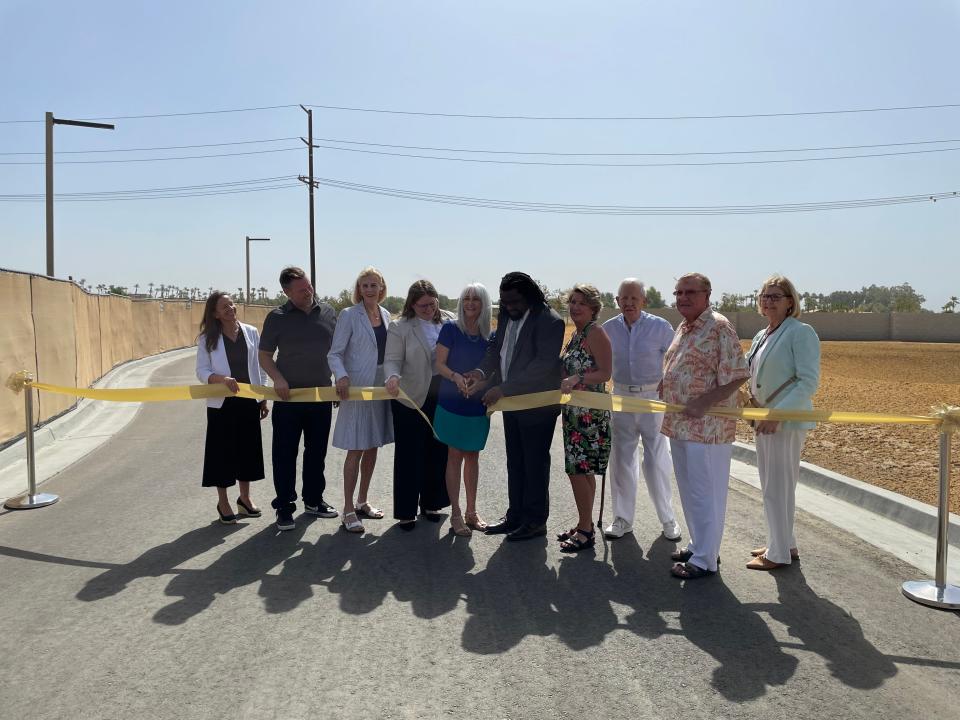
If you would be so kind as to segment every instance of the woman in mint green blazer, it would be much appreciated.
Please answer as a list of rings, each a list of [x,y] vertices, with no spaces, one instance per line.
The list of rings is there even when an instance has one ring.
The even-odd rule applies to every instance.
[[[764,407],[788,410],[812,410],[812,395],[818,387],[820,375],[820,341],[813,328],[797,319],[800,315],[800,298],[792,282],[784,276],[774,275],[765,281],[758,296],[759,311],[768,319],[768,325],[755,336],[747,356],[751,371],[750,390],[757,404]],[[807,431],[814,427],[814,423],[768,421],[757,421],[755,426],[758,468],[768,532],[768,546],[754,550],[747,568],[767,571],[786,566],[800,557],[794,533],[795,495],[799,474],[800,456]]]

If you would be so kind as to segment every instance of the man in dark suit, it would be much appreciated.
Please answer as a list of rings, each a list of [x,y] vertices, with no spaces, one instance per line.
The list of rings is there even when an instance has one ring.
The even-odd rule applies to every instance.
[[[560,353],[565,329],[564,321],[546,303],[544,295],[537,283],[524,273],[512,272],[503,277],[500,286],[500,307],[496,337],[479,368],[467,374],[468,381],[477,383],[476,389],[488,388],[482,398],[485,405],[491,406],[503,397],[554,390],[559,390],[561,375]],[[559,412],[559,404],[527,410],[503,412],[507,463],[509,507],[501,521],[487,527],[486,534],[506,534],[508,540],[524,540],[545,535],[549,506],[550,449]]]

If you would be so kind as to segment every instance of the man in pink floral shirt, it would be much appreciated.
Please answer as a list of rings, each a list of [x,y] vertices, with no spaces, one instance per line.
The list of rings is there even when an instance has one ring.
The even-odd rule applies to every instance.
[[[736,389],[751,376],[736,331],[726,317],[710,310],[711,280],[699,273],[689,273],[678,278],[674,294],[678,311],[684,317],[665,356],[661,395],[665,402],[684,406],[682,413],[666,413],[660,431],[670,439],[674,471],[688,529],[689,541],[687,547],[672,554],[675,563],[671,573],[683,579],[694,579],[717,572],[719,550],[723,534],[731,458],[736,426],[736,420],[704,415],[711,406],[734,406]]]

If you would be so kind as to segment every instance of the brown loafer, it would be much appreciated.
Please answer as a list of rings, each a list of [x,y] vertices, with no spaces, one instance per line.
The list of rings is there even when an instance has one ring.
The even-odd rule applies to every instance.
[[[754,549],[750,552],[751,556],[756,557],[764,556],[767,551],[767,547],[762,547]],[[792,560],[799,560],[799,553],[797,548],[790,548],[790,556]]]
[[[770,571],[787,566],[789,565],[774,562],[763,556],[759,556],[754,558],[746,564],[746,568],[755,570]]]

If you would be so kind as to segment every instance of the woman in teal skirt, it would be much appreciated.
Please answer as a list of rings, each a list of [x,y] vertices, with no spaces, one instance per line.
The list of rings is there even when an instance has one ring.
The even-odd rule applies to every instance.
[[[481,532],[487,526],[477,513],[476,502],[479,471],[479,452],[484,448],[489,430],[489,421],[476,384],[468,391],[463,373],[479,366],[491,341],[491,323],[492,309],[489,294],[483,285],[474,282],[463,289],[459,298],[456,321],[446,322],[440,332],[436,348],[436,370],[442,377],[434,420],[437,437],[448,446],[446,473],[446,485],[451,504],[451,531],[459,536],[470,536],[472,528]],[[466,513],[462,516],[459,502],[461,473],[466,492]]]

